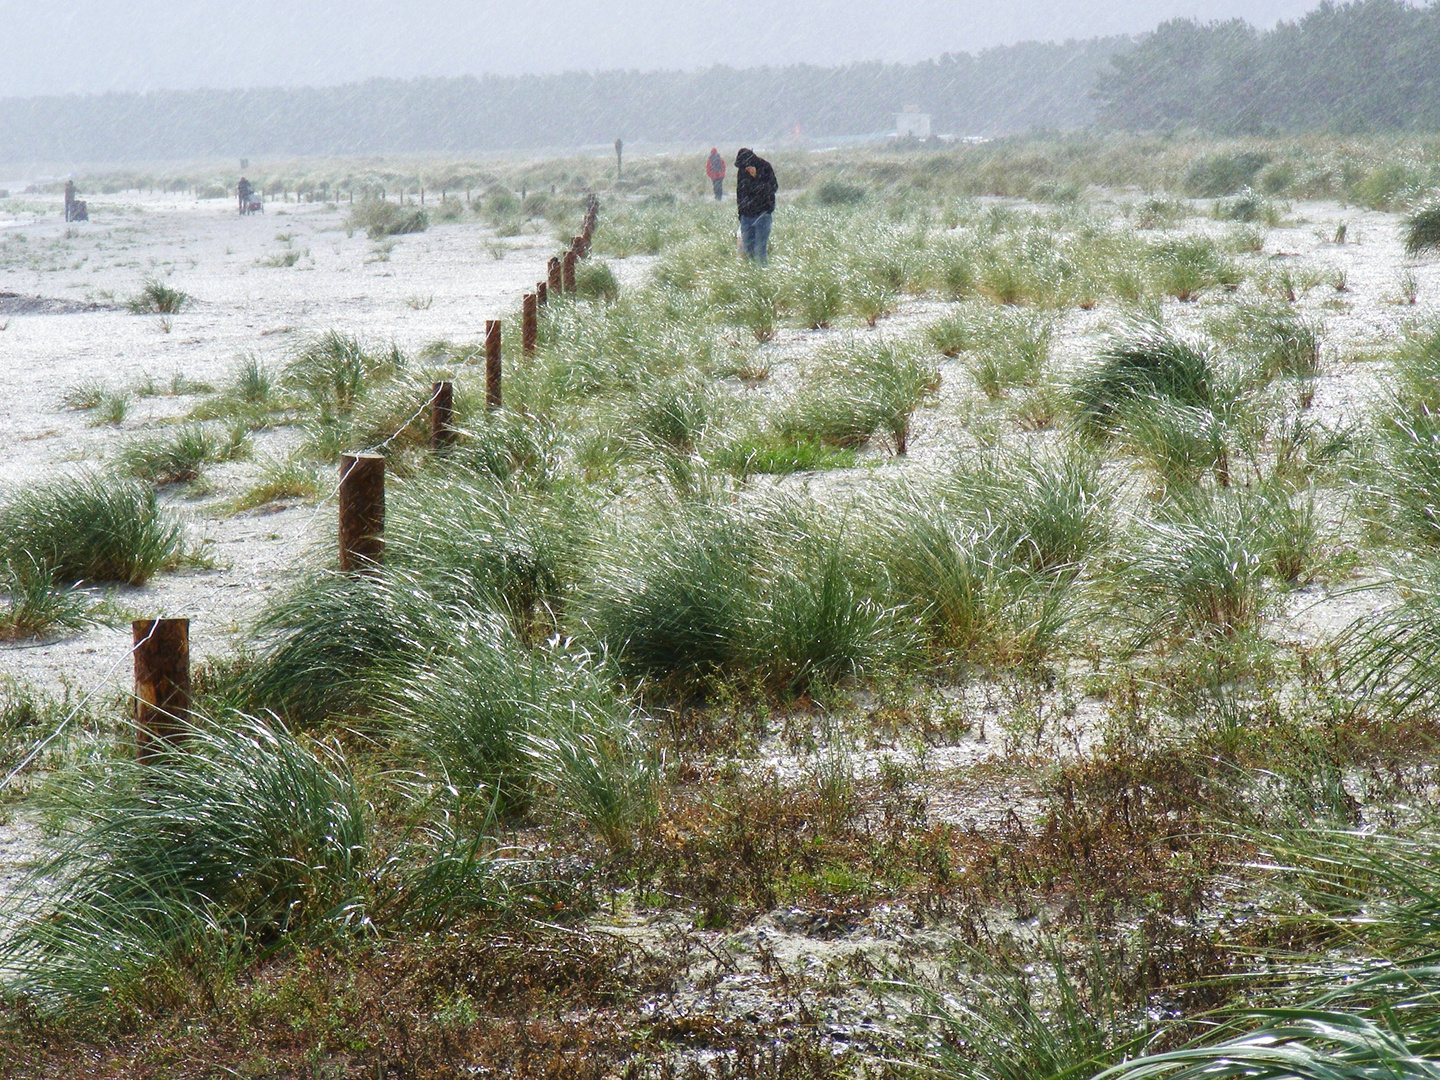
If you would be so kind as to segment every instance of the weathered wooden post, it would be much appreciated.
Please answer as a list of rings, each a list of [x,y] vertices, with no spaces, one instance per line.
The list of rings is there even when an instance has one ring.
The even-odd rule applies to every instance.
[[[576,291],[576,272],[577,254],[573,249],[565,254],[562,265],[563,287],[565,293],[573,295]]]
[[[162,742],[171,740],[182,733],[189,717],[191,691],[188,641],[189,619],[150,619],[132,621],[137,756],[142,762],[160,751]]]
[[[342,573],[362,570],[383,560],[384,546],[384,456],[378,453],[358,452],[341,455],[339,497],[339,563]]]
[[[588,253],[588,242],[583,235],[577,235],[572,238],[571,250],[575,252],[578,258],[585,258]]]
[[[562,265],[559,257],[551,257],[547,263],[548,287],[549,291],[558,295],[563,292],[562,275]]]
[[[533,293],[525,293],[522,298],[522,353],[528,357],[535,353],[538,338],[537,315],[537,296]]]
[[[548,286],[546,281],[540,281],[536,283],[535,289],[536,301],[538,306],[545,306],[548,302]]]
[[[501,324],[500,320],[487,320],[485,326],[486,380],[486,410],[494,410],[500,408],[502,403],[501,367],[502,349]]]
[[[432,389],[431,410],[431,429],[430,444],[432,449],[439,450],[452,444],[456,438],[453,426],[453,382],[446,380],[435,382]]]

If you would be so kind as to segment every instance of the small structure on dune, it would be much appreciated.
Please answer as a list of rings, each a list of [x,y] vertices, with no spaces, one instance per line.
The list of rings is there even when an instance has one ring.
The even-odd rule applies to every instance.
[[[920,112],[918,106],[912,105],[907,107],[901,112],[896,114],[896,136],[900,138],[929,139],[932,133],[931,114]]]

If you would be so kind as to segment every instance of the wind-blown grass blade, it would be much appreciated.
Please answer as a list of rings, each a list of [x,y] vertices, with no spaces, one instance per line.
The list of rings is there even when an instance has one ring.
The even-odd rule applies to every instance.
[[[63,776],[51,799],[61,822],[57,853],[35,870],[31,888],[14,895],[32,897],[10,908],[0,946],[0,976],[9,991],[46,1003],[131,1001],[206,973],[227,956],[272,945],[275,941],[363,928],[369,843],[366,810],[344,758],[335,750],[303,743],[275,722],[235,715],[220,722],[196,721],[175,744],[163,745],[143,764],[123,759]]]

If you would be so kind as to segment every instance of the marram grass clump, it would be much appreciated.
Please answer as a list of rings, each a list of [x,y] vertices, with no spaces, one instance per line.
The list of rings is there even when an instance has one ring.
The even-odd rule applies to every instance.
[[[1440,250],[1440,205],[1433,205],[1421,209],[1405,221],[1405,251],[1407,255],[1412,256]]]
[[[193,299],[187,292],[167,285],[157,279],[152,279],[144,284],[140,292],[127,301],[127,306],[132,313],[141,314],[179,314],[192,305]]]
[[[226,969],[227,959],[293,939],[363,930],[366,922],[370,844],[367,807],[339,750],[300,740],[276,722],[237,715],[215,722],[197,721],[174,744],[162,744],[143,764],[126,757],[67,773],[51,788],[51,818],[59,823],[53,854],[33,872],[29,902],[9,904],[0,941],[0,985],[41,1005],[134,1002],[197,971]]]
[[[160,570],[178,565],[184,553],[184,529],[176,515],[160,506],[153,486],[92,469],[30,486],[0,503],[0,555],[11,565],[33,564],[56,583],[91,582],[118,582],[139,586]]]

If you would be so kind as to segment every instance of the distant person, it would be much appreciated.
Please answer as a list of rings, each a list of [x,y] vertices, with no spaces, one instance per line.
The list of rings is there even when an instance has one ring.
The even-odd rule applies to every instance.
[[[67,181],[64,190],[65,203],[64,214],[66,222],[75,222],[88,221],[88,210],[86,202],[76,198],[76,189],[73,181]]]
[[[254,190],[248,179],[242,176],[237,186],[237,191],[239,202],[240,213],[245,214],[248,210],[251,196]]]
[[[723,182],[726,171],[726,166],[724,160],[719,154],[717,149],[712,147],[706,166],[706,175],[712,181],[715,200],[720,202],[723,198]]]
[[[768,242],[771,230],[778,182],[771,164],[748,148],[740,148],[735,159],[737,204],[740,224],[741,246],[745,256],[764,266],[768,258]]]

